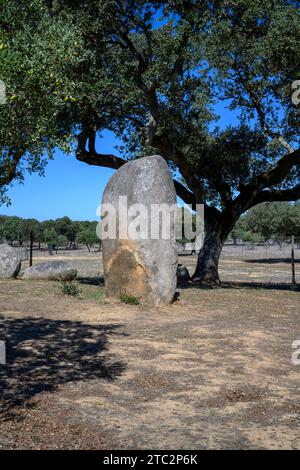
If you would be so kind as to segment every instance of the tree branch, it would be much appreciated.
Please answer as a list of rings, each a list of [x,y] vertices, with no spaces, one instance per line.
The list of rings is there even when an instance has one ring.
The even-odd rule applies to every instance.
[[[243,77],[241,71],[237,68],[237,73],[242,84],[245,90],[248,94],[253,106],[256,110],[261,127],[266,136],[278,141],[282,147],[287,149],[289,153],[292,153],[294,149],[284,138],[280,133],[272,130],[268,124],[266,118],[265,113],[261,104],[261,101],[254,91],[246,77]],[[246,72],[248,76],[248,72]]]
[[[154,81],[149,87],[145,84],[142,77],[148,68],[150,61],[150,55],[147,56],[139,50],[129,36],[128,31],[121,31],[117,33],[124,42],[128,49],[137,60],[138,61],[138,65],[135,78],[138,86],[144,94],[149,104],[150,111],[152,115],[156,122],[158,122],[161,114],[159,105],[156,93],[156,84]]]
[[[16,151],[10,150],[8,157],[0,166],[0,187],[6,186],[10,184],[14,179],[16,177],[17,173],[18,164],[19,164],[24,154],[23,150],[20,149]]]
[[[300,183],[292,188],[284,190],[268,190],[260,191],[256,196],[254,199],[253,204],[254,205],[264,202],[287,201],[297,201],[300,197]]]
[[[206,202],[205,201],[204,193],[200,183],[197,180],[193,171],[186,159],[183,153],[178,150],[168,136],[161,133],[160,135],[154,134],[151,145],[159,150],[160,154],[167,160],[172,161],[178,168],[180,172],[187,184],[191,189],[196,198],[198,204]]]
[[[78,146],[76,152],[76,159],[79,161],[89,164],[89,165],[106,167],[114,169],[118,169],[127,161],[112,154],[100,154],[95,151],[94,133],[90,130],[80,132],[78,139]],[[86,144],[89,139],[89,151],[86,150]]]
[[[269,187],[274,186],[282,182],[291,170],[293,166],[300,165],[300,148],[290,153],[283,156],[277,163],[275,167],[268,172],[262,174],[256,177],[254,181],[254,186],[258,187],[258,189],[263,189]]]
[[[265,198],[275,197],[277,201],[289,199],[279,199],[282,197],[287,198],[289,195],[294,196],[293,190],[274,190],[270,189],[267,191],[262,191],[268,188],[280,184],[289,173],[293,166],[300,165],[300,148],[291,153],[284,155],[277,163],[275,167],[268,172],[263,173],[254,178],[252,182],[246,186],[244,186],[239,195],[233,202],[233,211],[237,214],[241,214],[257,203],[267,201],[273,199],[262,199]],[[299,186],[295,186],[296,189]]]
[[[79,161],[89,164],[89,165],[105,167],[117,170],[122,166],[127,163],[127,160],[123,159],[112,154],[100,154],[95,151],[94,138],[95,134],[93,130],[85,130],[80,133],[78,137],[78,147],[76,153],[76,159]],[[186,187],[176,180],[173,180],[175,188],[177,194],[186,204],[191,205],[195,208],[196,200],[195,195],[190,191]],[[86,150],[86,144],[89,139],[88,147],[89,145],[89,151]]]

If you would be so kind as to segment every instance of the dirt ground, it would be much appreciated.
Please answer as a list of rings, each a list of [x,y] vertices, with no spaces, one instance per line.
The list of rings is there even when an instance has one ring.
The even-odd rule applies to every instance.
[[[232,283],[216,289],[180,289],[180,300],[169,307],[153,309],[107,300],[101,281],[96,279],[102,272],[95,260],[90,264],[75,257],[72,262],[77,263],[82,291],[80,299],[62,295],[60,283],[22,280],[0,281],[0,340],[6,341],[7,365],[0,365],[0,449],[296,449],[300,449],[300,367],[292,364],[292,342],[300,338],[300,292],[284,284],[278,285],[250,283],[246,286],[244,276],[236,274]],[[260,269],[264,270],[263,263],[256,268],[259,276],[246,279],[261,282]],[[222,269],[229,268],[229,260],[223,262]],[[247,263],[238,268],[247,271]]]

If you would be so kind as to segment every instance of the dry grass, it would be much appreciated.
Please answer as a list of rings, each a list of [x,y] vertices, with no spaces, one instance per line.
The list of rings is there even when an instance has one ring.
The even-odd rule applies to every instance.
[[[288,290],[286,285],[279,289],[244,287],[239,283],[216,289],[183,289],[179,301],[168,307],[153,309],[110,301],[96,276],[96,265],[93,260],[89,274],[95,278],[83,277],[89,267],[81,265],[81,298],[73,298],[62,294],[59,283],[52,282],[16,280],[0,282],[0,339],[7,341],[7,365],[0,367],[1,414],[0,423],[0,447],[6,449],[146,448],[174,449],[241,448],[300,448],[299,426],[300,422],[299,367],[291,365],[292,341],[300,338],[299,323],[300,292]]]

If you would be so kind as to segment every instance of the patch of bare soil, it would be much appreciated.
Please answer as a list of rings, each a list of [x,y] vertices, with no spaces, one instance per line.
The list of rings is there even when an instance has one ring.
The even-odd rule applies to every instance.
[[[277,289],[261,289],[234,287],[211,289],[182,289],[180,301],[169,307],[155,309],[126,305],[105,299],[103,289],[96,283],[82,282],[82,298],[63,296],[57,283],[19,280],[0,282],[0,339],[7,342],[7,365],[0,365],[0,448],[5,449],[154,449],[223,449],[300,448],[300,408],[299,391],[300,367],[292,364],[292,342],[300,337],[299,309],[300,305],[299,292]]]

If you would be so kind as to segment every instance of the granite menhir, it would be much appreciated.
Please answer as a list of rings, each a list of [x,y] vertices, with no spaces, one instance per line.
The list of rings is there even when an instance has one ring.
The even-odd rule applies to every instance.
[[[174,299],[176,286],[177,254],[174,232],[175,228],[175,222],[171,212],[168,221],[164,220],[166,231],[162,231],[163,217],[159,217],[159,227],[154,222],[159,207],[176,207],[176,195],[172,177],[166,162],[162,157],[155,155],[128,162],[117,171],[108,182],[103,195],[102,204],[102,229],[108,233],[109,218],[105,209],[107,204],[112,205],[116,212],[116,236],[102,239],[104,274],[106,287],[108,296],[118,298],[123,294],[132,295],[139,299],[140,303],[157,306],[171,303]],[[126,196],[128,209],[134,204],[143,204],[141,211],[131,213],[128,211],[127,222],[120,208],[120,196],[123,201]],[[129,231],[127,239],[124,235],[124,224],[132,227],[132,223],[137,230]],[[154,240],[151,236],[151,222],[154,226]],[[148,236],[145,240],[145,231],[148,227]],[[165,237],[169,227],[169,236]]]

